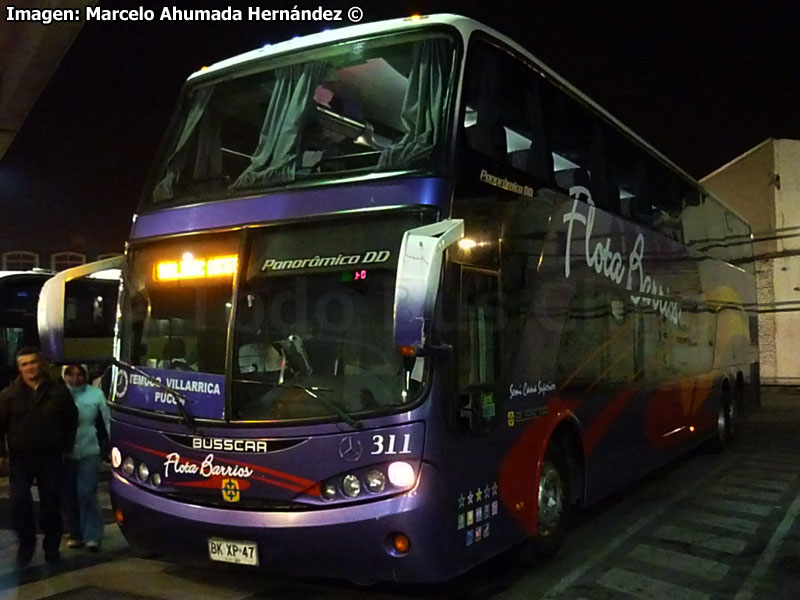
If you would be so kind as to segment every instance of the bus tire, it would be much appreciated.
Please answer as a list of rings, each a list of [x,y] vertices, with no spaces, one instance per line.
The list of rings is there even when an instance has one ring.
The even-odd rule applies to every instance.
[[[736,403],[729,392],[726,388],[722,393],[719,404],[714,436],[708,443],[708,449],[713,452],[717,453],[722,452],[727,445],[731,442],[735,434],[737,411]]]
[[[536,563],[550,558],[557,553],[564,540],[571,516],[569,464],[562,448],[551,444],[542,463],[538,488],[537,533],[521,545],[519,558],[526,563]]]

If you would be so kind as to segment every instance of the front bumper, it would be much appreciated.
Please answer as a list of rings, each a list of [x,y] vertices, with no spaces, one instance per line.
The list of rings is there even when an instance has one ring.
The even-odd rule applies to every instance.
[[[444,524],[450,521],[444,516],[443,487],[439,474],[431,465],[423,464],[416,487],[405,494],[362,504],[297,512],[264,512],[196,506],[161,497],[123,479],[115,473],[110,486],[112,505],[123,514],[122,531],[131,546],[193,562],[209,562],[208,538],[256,542],[261,569],[295,575],[329,577],[359,581],[393,581],[426,582],[441,581],[455,576],[460,570],[454,561]],[[410,551],[401,555],[392,550],[390,535],[403,532],[410,540]]]

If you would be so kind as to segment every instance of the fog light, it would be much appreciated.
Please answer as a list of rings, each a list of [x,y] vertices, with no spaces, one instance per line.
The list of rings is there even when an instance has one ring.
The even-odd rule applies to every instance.
[[[384,490],[386,481],[386,477],[380,470],[374,469],[367,472],[365,479],[365,483],[368,490],[373,493],[378,493]]]
[[[116,447],[113,447],[111,451],[111,460],[113,468],[118,468],[122,462],[122,458],[120,450]]]
[[[159,486],[161,483],[161,477],[159,473],[154,473],[151,478],[151,480],[154,486]]]
[[[342,484],[342,488],[345,495],[351,498],[355,498],[360,494],[361,490],[361,485],[358,477],[352,474],[348,474],[343,477]]]
[[[324,483],[321,487],[321,494],[322,498],[326,500],[330,500],[334,498],[336,494],[336,487],[334,482],[330,481]]]
[[[140,463],[139,468],[138,466],[137,474],[140,480],[144,482],[148,480],[149,474],[149,469],[145,463]]]
[[[401,533],[393,534],[393,545],[394,549],[397,553],[404,554],[408,552],[410,548],[410,542],[409,538],[405,535]]]
[[[388,477],[390,482],[397,487],[409,487],[413,485],[416,478],[413,467],[408,463],[401,461],[390,463],[388,470]]]
[[[135,465],[134,460],[130,457],[126,457],[122,464],[122,470],[125,475],[129,476],[133,475],[135,469]]]

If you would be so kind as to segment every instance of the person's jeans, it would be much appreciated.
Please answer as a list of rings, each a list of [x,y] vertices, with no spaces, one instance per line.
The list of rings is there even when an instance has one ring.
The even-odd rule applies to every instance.
[[[101,458],[99,454],[83,458],[76,461],[76,483],[79,513],[81,538],[85,542],[100,542],[103,535],[103,522],[101,509],[97,497],[98,475]]]
[[[62,482],[61,499],[63,522],[65,531],[71,538],[81,540],[80,519],[77,491],[77,477],[78,461],[71,458],[67,458],[64,463],[64,474]]]
[[[10,456],[10,492],[12,519],[20,544],[20,557],[28,559],[33,552],[36,533],[33,502],[31,492],[32,483],[36,480],[40,498],[40,524],[44,534],[43,546],[47,560],[54,560],[58,558],[62,531],[62,524],[60,510],[60,497],[62,461],[61,452],[40,454],[30,453],[18,453]]]

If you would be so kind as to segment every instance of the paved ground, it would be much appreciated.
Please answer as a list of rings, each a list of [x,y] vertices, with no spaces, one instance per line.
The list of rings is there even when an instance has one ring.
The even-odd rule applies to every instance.
[[[512,551],[454,581],[440,586],[378,586],[363,589],[348,583],[274,578],[245,570],[188,568],[131,553],[113,522],[104,482],[102,494],[107,525],[103,550],[98,554],[63,548],[63,562],[53,569],[42,564],[41,549],[30,567],[20,572],[13,568],[15,541],[9,527],[7,481],[0,479],[0,597],[26,599],[121,598],[292,600],[307,599],[464,599],[531,600],[541,598],[584,600],[639,598],[654,600],[709,600],[721,598],[747,600],[800,598],[800,391],[795,388],[765,389],[763,407],[742,423],[736,443],[721,455],[694,453],[606,501],[582,513],[556,560],[533,567],[516,566]]]

